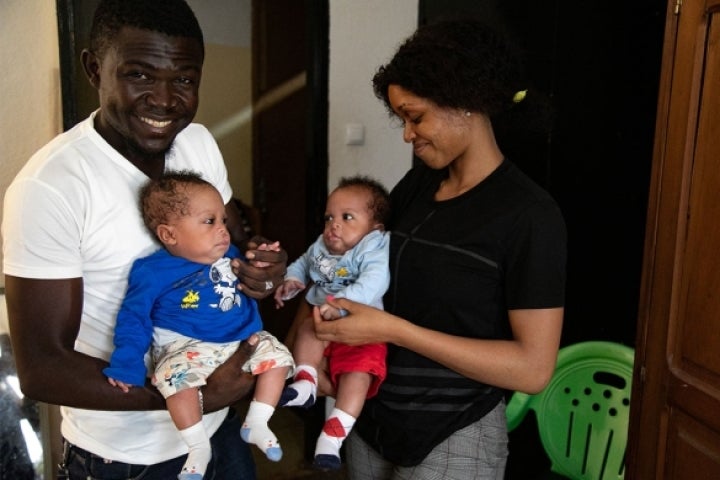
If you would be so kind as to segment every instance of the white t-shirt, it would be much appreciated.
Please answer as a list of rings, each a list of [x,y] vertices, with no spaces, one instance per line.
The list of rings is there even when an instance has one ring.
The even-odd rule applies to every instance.
[[[81,324],[75,346],[75,350],[107,361],[112,353],[115,319],[126,290],[128,273],[133,261],[158,249],[159,245],[143,224],[138,205],[140,187],[148,180],[147,176],[111,147],[93,128],[94,112],[89,118],[54,139],[31,157],[6,192],[2,230],[5,273],[17,277],[46,279],[83,278],[84,300]],[[177,432],[167,411],[101,411],[62,407],[62,434],[69,442],[107,459],[136,464],[154,464],[187,453],[187,448]],[[221,154],[210,133],[201,125],[191,124],[178,135],[166,159],[166,170],[194,170],[219,190],[225,203],[233,196]],[[209,435],[216,431],[226,414],[224,410],[204,416],[204,423]]]

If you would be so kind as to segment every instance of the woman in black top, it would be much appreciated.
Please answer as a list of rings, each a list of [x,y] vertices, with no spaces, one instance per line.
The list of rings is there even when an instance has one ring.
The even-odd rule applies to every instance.
[[[565,284],[566,234],[561,212],[552,198],[503,155],[495,139],[492,120],[507,110],[524,108],[534,92],[525,91],[518,64],[501,37],[481,23],[454,20],[422,27],[403,44],[389,63],[381,67],[373,78],[375,93],[403,124],[403,136],[423,163],[410,170],[392,191],[391,285],[385,299],[386,312],[340,299],[335,304],[351,313],[346,318],[323,323],[316,313],[315,325],[318,338],[352,344],[388,342],[388,376],[376,397],[368,401],[348,442],[347,455],[351,479],[502,479],[507,455],[507,439],[503,395],[506,389],[534,393],[543,389],[553,373],[561,334]]]

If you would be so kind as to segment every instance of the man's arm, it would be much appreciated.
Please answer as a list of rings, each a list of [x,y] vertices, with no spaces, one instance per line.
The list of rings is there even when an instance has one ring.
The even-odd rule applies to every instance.
[[[48,403],[88,409],[115,410],[152,410],[165,408],[164,399],[152,386],[134,388],[126,394],[108,384],[101,370],[108,365],[105,361],[75,351],[74,345],[80,326],[83,303],[83,279],[79,278],[55,280],[31,279],[5,275],[6,297],[12,344],[21,388],[25,395],[36,400]]]
[[[30,279],[5,275],[6,296],[12,343],[21,389],[25,395],[39,401],[78,408],[102,410],[154,410],[166,408],[164,399],[149,382],[126,393],[110,385],[102,371],[109,363],[76,351],[74,346],[80,325],[83,297],[83,282],[81,278],[54,280]],[[243,398],[255,385],[251,375],[243,373],[241,369],[255,347],[243,341],[237,352],[212,374],[203,390],[206,412],[218,410]]]

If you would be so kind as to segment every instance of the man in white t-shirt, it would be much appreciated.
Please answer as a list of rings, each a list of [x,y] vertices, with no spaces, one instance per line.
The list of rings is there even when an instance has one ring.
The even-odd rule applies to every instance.
[[[257,250],[259,241],[248,242],[244,234],[218,146],[204,127],[191,123],[196,112],[204,54],[203,36],[194,14],[183,0],[102,0],[97,8],[91,31],[89,49],[82,52],[82,64],[92,85],[98,90],[100,108],[89,117],[39,150],[18,174],[6,193],[2,228],[6,294],[12,340],[22,391],[33,399],[62,406],[62,433],[67,448],[60,473],[71,479],[136,478],[165,480],[176,475],[187,451],[168,414],[162,397],[151,384],[124,393],[108,384],[102,372],[112,351],[115,317],[126,289],[127,275],[133,260],[160,248],[144,226],[138,208],[138,190],[150,178],[156,178],[166,170],[195,170],[217,188],[227,206],[228,226],[234,241],[249,258],[267,263],[263,269],[235,260],[234,265],[245,294],[263,299],[282,283],[287,256],[284,251]],[[202,389],[205,427],[213,436],[213,457],[205,478],[222,480],[255,478],[254,465],[247,444],[240,439],[240,423],[228,407],[246,395],[254,384],[251,376],[240,371],[253,347],[246,342],[230,360],[216,370]]]

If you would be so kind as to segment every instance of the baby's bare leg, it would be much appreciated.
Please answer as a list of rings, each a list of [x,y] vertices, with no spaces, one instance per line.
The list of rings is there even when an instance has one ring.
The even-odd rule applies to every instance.
[[[314,323],[312,317],[308,317],[300,322],[295,333],[293,349],[293,356],[297,365],[292,383],[283,391],[279,402],[279,406],[296,406],[308,408],[314,405],[317,396],[318,370],[322,361],[326,343],[316,338],[314,330]]]

